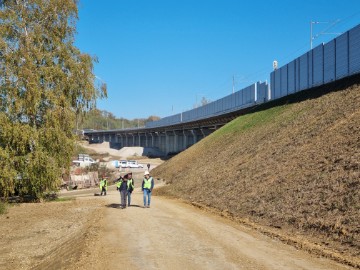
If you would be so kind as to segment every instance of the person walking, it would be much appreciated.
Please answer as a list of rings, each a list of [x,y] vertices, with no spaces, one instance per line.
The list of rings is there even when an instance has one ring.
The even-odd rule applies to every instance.
[[[151,197],[151,193],[154,186],[154,181],[152,177],[150,175],[148,171],[145,171],[144,176],[144,178],[142,183],[142,187],[144,202],[144,208],[150,208]]]
[[[134,189],[134,181],[132,177],[132,172],[130,172],[128,173],[127,186],[127,190],[128,206],[132,205],[131,204],[131,195]]]
[[[119,192],[120,192],[120,204],[122,209],[126,208],[126,204],[127,188],[127,180],[128,180],[126,176],[123,177],[125,178],[120,178],[118,184],[117,184]]]
[[[120,191],[121,180],[122,181],[123,181],[123,177],[121,174],[118,179],[116,181],[116,190],[119,191]]]
[[[103,176],[102,180],[100,181],[99,186],[101,191],[100,195],[102,196],[104,193],[105,197],[107,192],[107,188],[108,182],[107,184],[107,179]]]

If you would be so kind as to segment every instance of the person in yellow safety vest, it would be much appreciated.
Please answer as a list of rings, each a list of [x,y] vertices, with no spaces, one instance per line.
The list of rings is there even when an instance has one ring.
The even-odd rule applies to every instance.
[[[131,196],[132,192],[134,189],[134,181],[132,177],[132,172],[129,172],[127,176],[128,180],[127,181],[127,190],[128,206],[132,205],[131,204]]]
[[[107,185],[107,180],[104,176],[100,182],[99,186],[101,191],[100,195],[102,196],[104,192],[105,197],[106,195],[108,183]]]
[[[124,178],[120,175],[121,176],[117,179],[116,184],[116,190],[118,190],[119,191],[121,183],[122,183],[123,179]]]
[[[120,208],[124,209],[125,207],[126,209],[126,199],[128,191],[128,186],[127,182],[128,178],[126,174],[123,178],[120,178],[118,183],[117,184],[118,189],[120,193]]]
[[[154,186],[154,181],[152,177],[150,175],[148,171],[145,171],[144,176],[144,178],[142,183],[142,187],[144,202],[144,208],[150,208],[151,197],[151,193]]]

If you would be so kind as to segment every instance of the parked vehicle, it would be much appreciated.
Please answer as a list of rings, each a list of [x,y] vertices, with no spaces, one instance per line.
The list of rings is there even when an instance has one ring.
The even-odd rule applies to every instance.
[[[118,168],[143,168],[143,165],[138,163],[136,160],[119,160],[121,161],[117,161],[115,166]]]
[[[143,165],[138,163],[136,160],[129,160],[127,163],[127,167],[130,168],[143,168]]]
[[[118,164],[120,165],[117,167],[123,168],[127,168],[127,160],[120,160]]]
[[[97,162],[88,155],[84,154],[79,154],[77,160],[74,160],[72,161],[73,165],[77,166],[78,167],[87,167],[97,163]]]

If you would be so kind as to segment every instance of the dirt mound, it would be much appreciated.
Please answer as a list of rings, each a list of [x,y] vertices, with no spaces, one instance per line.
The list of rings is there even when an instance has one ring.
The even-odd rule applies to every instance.
[[[93,143],[89,144],[88,142],[82,141],[81,144],[81,146],[94,152],[98,154],[108,154],[115,157],[122,157],[118,149],[116,149],[110,148],[110,146],[109,142],[97,143]]]
[[[239,117],[233,121],[167,162],[153,170],[153,175],[164,179],[170,184],[162,192],[226,212],[230,216],[247,219],[265,226],[270,226],[291,234],[301,235],[320,247],[333,250],[351,264],[360,267],[360,143],[360,88],[359,84],[346,88],[341,87],[342,82],[338,83],[307,91],[261,106],[255,112]],[[358,75],[352,79],[359,83],[360,79]]]
[[[97,233],[99,222],[102,216],[102,212],[98,210],[102,206],[102,202],[86,199],[81,199],[61,202],[31,203],[17,205],[10,208],[7,214],[0,216],[0,269],[69,269],[69,266],[74,263],[83,251],[88,239]]]
[[[151,147],[124,147],[119,150],[119,154],[123,157],[128,158],[126,157],[143,156],[163,156],[163,154],[159,149]]]

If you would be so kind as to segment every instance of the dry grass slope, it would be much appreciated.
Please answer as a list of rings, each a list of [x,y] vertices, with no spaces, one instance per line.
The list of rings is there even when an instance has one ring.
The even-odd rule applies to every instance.
[[[169,184],[161,190],[161,194],[176,196],[195,203],[215,208],[231,216],[249,220],[263,226],[281,228],[280,231],[303,236],[312,242],[332,250],[341,255],[354,266],[360,267],[360,129],[360,80],[358,76],[340,82],[297,94],[258,108],[252,113],[238,118],[152,171],[153,175],[165,179]]]

